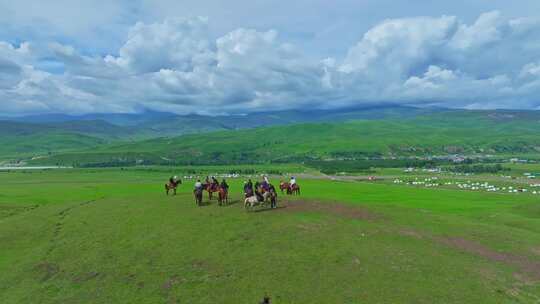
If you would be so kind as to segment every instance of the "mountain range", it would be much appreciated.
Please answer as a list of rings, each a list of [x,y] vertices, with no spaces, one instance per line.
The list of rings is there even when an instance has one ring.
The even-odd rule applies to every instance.
[[[80,116],[59,115],[42,115],[0,119],[0,161],[21,161],[32,164],[84,165],[91,166],[146,164],[241,163],[276,161],[281,162],[295,162],[310,159],[351,159],[367,157],[387,157],[421,155],[470,154],[526,154],[537,153],[540,148],[540,111],[493,110],[479,111],[405,107],[401,106],[386,106],[333,110],[263,112],[244,115],[215,116],[191,115],[176,115],[168,113],[146,112],[135,114],[96,114]]]

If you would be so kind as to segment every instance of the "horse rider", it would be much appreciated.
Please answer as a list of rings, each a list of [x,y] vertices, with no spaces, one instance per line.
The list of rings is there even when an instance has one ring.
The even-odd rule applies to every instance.
[[[225,192],[229,193],[228,192],[229,186],[226,181],[227,180],[223,179],[220,185],[221,188],[225,190]]]
[[[219,182],[213,175],[212,177],[212,186],[211,188],[215,190],[217,190],[219,186]]]
[[[172,176],[171,178],[170,176],[169,182],[170,186],[177,187],[177,186],[179,182],[178,181],[178,177],[176,176]]]
[[[258,201],[260,202],[264,201],[264,197],[263,197],[262,193],[259,192],[258,189],[256,189],[255,194],[256,196]]]
[[[296,179],[293,175],[290,179],[290,183],[289,183],[291,188],[295,188],[293,187],[296,186]]]
[[[271,189],[269,187],[270,185],[269,180],[267,176],[265,176],[264,175],[263,180],[261,184],[264,190],[267,192]]]
[[[203,188],[203,184],[201,183],[200,179],[198,179],[194,186],[195,190],[201,190]]]
[[[251,182],[251,180],[244,182],[244,193],[246,198],[249,197],[251,197],[253,194],[253,186]]]

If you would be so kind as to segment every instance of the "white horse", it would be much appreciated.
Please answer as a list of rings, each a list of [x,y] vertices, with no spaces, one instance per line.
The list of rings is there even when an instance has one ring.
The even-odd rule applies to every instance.
[[[267,203],[270,196],[270,194],[269,192],[265,192],[262,196],[263,199],[261,200],[258,199],[257,195],[254,195],[250,197],[246,198],[244,203],[247,210],[248,206],[250,208],[252,208],[256,206],[261,205],[261,206]]]

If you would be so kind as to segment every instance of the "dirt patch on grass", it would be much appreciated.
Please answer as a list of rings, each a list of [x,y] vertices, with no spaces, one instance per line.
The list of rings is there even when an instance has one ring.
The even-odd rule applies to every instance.
[[[303,230],[309,232],[318,232],[322,230],[323,225],[316,223],[307,223],[303,224],[298,224],[297,227],[298,229]]]
[[[487,259],[492,261],[501,263],[518,268],[521,273],[521,277],[525,277],[529,280],[533,280],[537,281],[540,280],[540,261],[531,259],[525,256],[515,254],[498,252],[483,245],[476,242],[457,237],[447,237],[445,238],[437,238],[437,240],[446,245]]]
[[[277,209],[278,212],[296,213],[297,212],[314,212],[328,214],[335,216],[360,220],[375,220],[381,217],[364,208],[356,206],[352,206],[336,202],[331,202],[327,203],[315,201],[295,200],[297,201],[284,201],[280,203],[284,208]]]
[[[398,232],[400,235],[410,237],[417,239],[422,239],[425,237],[420,232],[412,230],[413,229],[400,229]]]
[[[58,273],[59,273],[60,269],[58,265],[53,263],[47,262],[43,262],[36,265],[35,269],[38,271],[41,276],[41,282],[44,282],[50,279]]]
[[[162,286],[162,289],[167,292],[172,288],[173,288],[173,286],[179,282],[179,277],[175,275],[166,280]]]
[[[99,276],[101,274],[98,272],[88,272],[90,273],[86,273],[80,274],[74,277],[73,282],[78,283],[82,283],[90,280],[95,278]]]

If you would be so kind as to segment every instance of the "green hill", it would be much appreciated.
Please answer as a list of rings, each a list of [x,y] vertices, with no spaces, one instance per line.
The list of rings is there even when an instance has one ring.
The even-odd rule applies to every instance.
[[[38,160],[39,163],[94,165],[169,164],[206,164],[272,162],[290,162],[317,159],[356,159],[368,157],[415,156],[427,156],[457,154],[528,154],[540,151],[540,115],[536,112],[484,111],[449,111],[429,114],[408,119],[362,120],[334,123],[315,123],[223,131],[204,134],[195,134],[172,138],[161,138],[125,144],[104,145],[94,149],[56,155]]]
[[[41,124],[6,121],[0,121],[0,157],[7,159],[18,159],[37,156],[44,154],[73,150],[81,150],[112,142],[126,137],[128,133],[125,129],[102,121],[72,121],[66,122]]]

